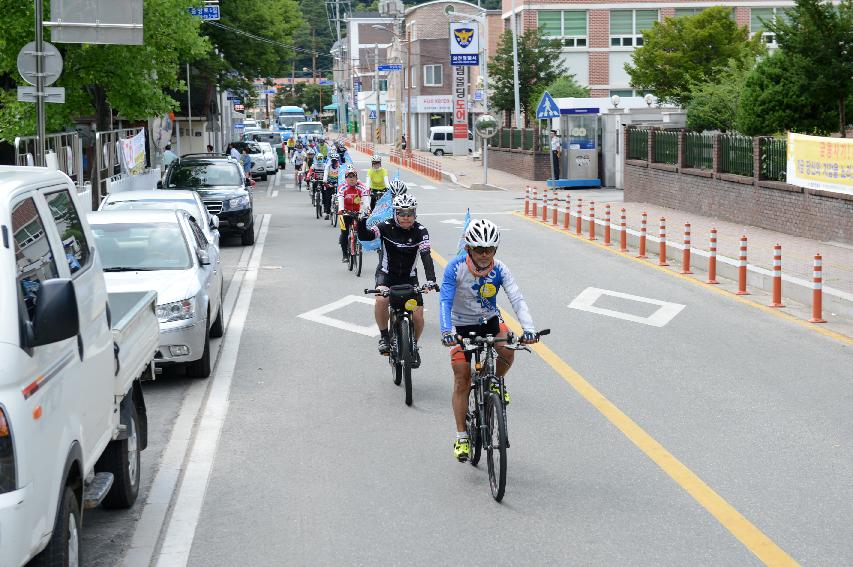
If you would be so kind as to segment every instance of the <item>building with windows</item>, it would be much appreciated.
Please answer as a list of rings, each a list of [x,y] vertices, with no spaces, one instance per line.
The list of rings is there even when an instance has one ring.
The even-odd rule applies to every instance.
[[[654,22],[667,18],[693,15],[710,6],[727,6],[732,8],[733,16],[740,25],[748,27],[751,33],[763,33],[768,47],[775,47],[774,35],[766,32],[763,22],[783,15],[784,8],[793,6],[793,1],[777,0],[737,0],[714,2],[676,0],[668,1],[642,1],[562,0],[529,2],[515,0],[516,26],[520,33],[535,27],[542,28],[547,36],[560,39],[563,45],[563,59],[569,71],[582,86],[589,86],[591,97],[643,95],[632,90],[629,77],[623,66],[631,61],[632,50],[642,46],[642,32],[652,27]],[[502,17],[505,29],[511,28],[512,0],[502,0]]]

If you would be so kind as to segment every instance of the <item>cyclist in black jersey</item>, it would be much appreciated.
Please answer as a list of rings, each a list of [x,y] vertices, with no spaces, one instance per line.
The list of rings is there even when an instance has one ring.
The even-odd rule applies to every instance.
[[[358,225],[358,238],[363,241],[379,238],[381,242],[381,262],[376,279],[376,289],[404,284],[418,285],[416,262],[419,254],[423,265],[428,287],[435,287],[435,270],[431,254],[429,234],[426,228],[415,220],[417,203],[416,199],[411,194],[400,194],[393,200],[394,216],[371,227],[367,227],[365,222]],[[389,353],[388,333],[389,317],[388,309],[389,299],[377,295],[374,312],[376,323],[380,330],[379,352],[384,355]],[[417,307],[413,314],[416,342],[424,329],[423,298],[420,293],[417,298]],[[416,345],[412,367],[420,366],[420,357]]]

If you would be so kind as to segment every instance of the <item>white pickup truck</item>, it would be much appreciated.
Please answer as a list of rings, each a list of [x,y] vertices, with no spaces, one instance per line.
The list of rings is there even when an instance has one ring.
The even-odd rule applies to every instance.
[[[107,294],[101,266],[84,211],[80,208],[72,181],[62,173],[42,168],[1,166],[0,171],[0,566],[18,567],[32,560],[31,566],[78,565],[83,509],[102,504],[113,508],[129,507],[136,501],[140,479],[139,453],[147,444],[147,417],[140,379],[153,377],[152,362],[160,338],[154,292]]]

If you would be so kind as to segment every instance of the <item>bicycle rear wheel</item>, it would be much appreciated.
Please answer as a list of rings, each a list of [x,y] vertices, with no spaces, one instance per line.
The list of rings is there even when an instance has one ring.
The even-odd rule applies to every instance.
[[[466,414],[466,428],[469,437],[470,449],[469,461],[471,465],[476,467],[481,457],[480,426],[481,426],[480,417],[477,405],[475,386],[469,389],[468,410]]]
[[[336,227],[338,223],[337,204],[337,200],[333,197],[331,205],[330,223],[332,227]]]
[[[412,379],[411,375],[412,347],[412,339],[410,323],[409,319],[404,317],[400,320],[399,335],[397,338],[397,346],[399,365],[401,369],[405,393],[405,402],[407,406],[412,406]]]
[[[319,191],[315,190],[315,207],[316,219],[320,219],[322,215],[322,199]]]
[[[488,426],[489,439],[484,440],[486,446],[488,473],[492,495],[495,500],[500,502],[504,496],[507,470],[506,440],[507,434],[505,417],[503,404],[498,395],[492,393],[488,395],[486,402],[486,418]]]
[[[363,252],[361,243],[357,239],[355,244],[356,250],[356,259],[357,269],[356,276],[360,277],[362,271],[363,259]]]

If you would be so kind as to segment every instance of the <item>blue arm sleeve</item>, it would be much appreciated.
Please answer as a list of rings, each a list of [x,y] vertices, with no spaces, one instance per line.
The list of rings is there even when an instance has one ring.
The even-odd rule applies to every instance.
[[[451,314],[456,291],[457,275],[458,262],[452,261],[445,267],[440,293],[440,329],[442,333],[450,332],[453,328]]]

